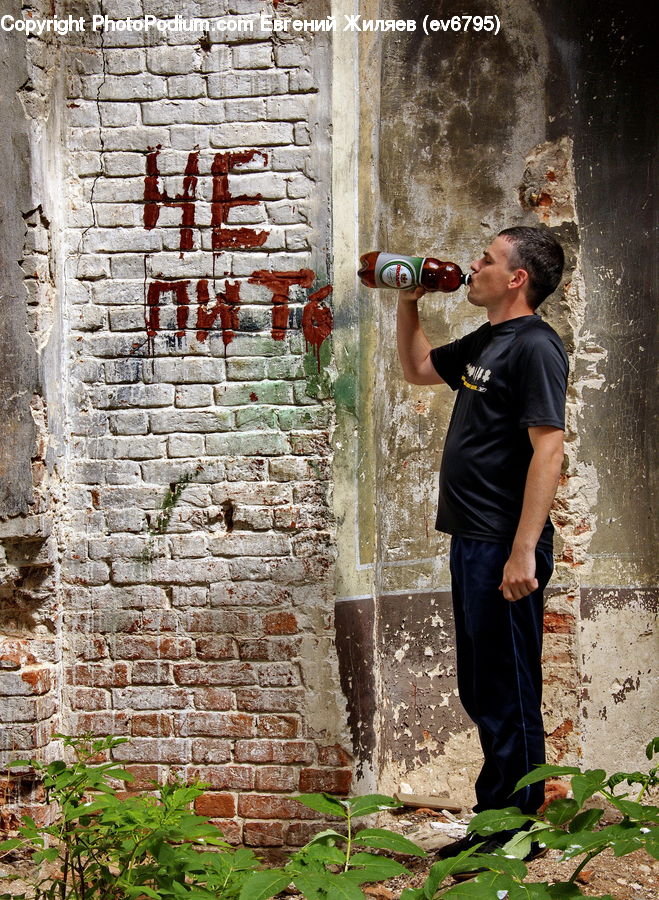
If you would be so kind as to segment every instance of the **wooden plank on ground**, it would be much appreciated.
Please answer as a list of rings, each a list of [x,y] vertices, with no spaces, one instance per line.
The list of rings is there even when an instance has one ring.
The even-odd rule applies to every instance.
[[[449,798],[435,795],[422,795],[397,793],[393,796],[406,806],[413,808],[426,808],[436,810],[446,810],[450,812],[458,812],[462,810],[462,805],[456,803]]]

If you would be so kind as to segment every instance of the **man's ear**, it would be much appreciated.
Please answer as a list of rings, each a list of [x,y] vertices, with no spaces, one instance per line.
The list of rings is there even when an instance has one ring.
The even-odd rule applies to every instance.
[[[509,287],[514,288],[520,288],[527,284],[529,279],[528,272],[522,268],[518,268],[513,272],[509,283]]]

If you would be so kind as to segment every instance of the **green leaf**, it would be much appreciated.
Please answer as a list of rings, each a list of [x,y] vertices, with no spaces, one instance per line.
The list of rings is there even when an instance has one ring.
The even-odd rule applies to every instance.
[[[426,896],[422,888],[414,889],[410,888],[406,888],[401,895],[400,900],[426,900]]]
[[[349,800],[350,812],[353,817],[364,816],[377,812],[402,806],[401,802],[389,796],[374,794],[354,798]]]
[[[438,861],[431,867],[426,881],[423,887],[423,897],[429,900],[434,897],[439,887],[444,880],[455,872],[469,871],[474,869],[470,866],[471,858],[477,850],[475,846],[468,850],[448,859]]]
[[[592,830],[599,821],[603,814],[603,809],[596,808],[585,810],[573,819],[568,828],[569,832],[574,833],[581,831],[587,831]]]
[[[659,859],[659,831],[656,829],[652,829],[652,831],[644,836],[645,850],[656,859]]]
[[[333,829],[327,829],[318,833],[312,837],[306,846],[309,846],[315,843],[326,841],[330,841],[338,840],[345,841],[347,837]]]
[[[17,847],[22,845],[23,841],[19,838],[12,838],[0,843],[0,852],[7,852]]]
[[[345,873],[352,881],[373,882],[385,880],[403,874],[410,874],[406,868],[396,861],[383,856],[366,853],[356,853],[350,859],[349,863],[350,869]]]
[[[296,800],[312,810],[328,815],[346,818],[347,814],[346,808],[342,802],[336,798],[328,794],[322,793],[312,793],[310,794],[301,794],[291,798]]]
[[[496,810],[486,810],[476,815],[468,825],[468,832],[475,832],[482,835],[490,835],[503,831],[521,828],[528,824],[531,817],[522,813],[515,806],[502,809]]]
[[[574,776],[571,780],[573,796],[579,807],[583,806],[584,802],[597,792],[606,786],[606,774],[604,770],[599,769],[597,770],[589,770],[582,774]]]
[[[514,789],[515,792],[527,786],[549,778],[564,777],[580,774],[581,770],[576,767],[572,767],[552,765],[542,765],[537,767],[517,782]]]
[[[528,871],[526,866],[523,861],[517,858],[510,858],[502,848],[499,852],[483,854],[477,852],[473,857],[473,863],[487,869],[505,874],[520,879],[524,878]]]
[[[549,896],[558,900],[575,900],[584,896],[585,896],[576,884],[569,882],[559,882],[559,883],[547,885]]]
[[[579,811],[579,805],[574,799],[564,798],[560,798],[553,801],[547,808],[545,812],[545,819],[557,827],[565,824],[571,820]]]
[[[343,873],[339,875],[328,875],[325,888],[327,896],[327,900],[364,900],[364,896],[358,884],[353,880],[348,877],[348,873]]]
[[[631,820],[639,822],[647,822],[659,824],[659,808],[655,806],[638,803],[616,798],[611,798],[611,802],[622,812],[624,816]]]
[[[648,744],[645,751],[647,759],[651,761],[654,755],[659,752],[659,736],[654,738]]]
[[[290,882],[290,877],[281,870],[272,869],[267,871],[253,873],[246,881],[243,885],[239,896],[239,900],[268,900],[286,888]]]
[[[121,884],[122,889],[131,897],[138,897],[144,894],[149,897],[153,898],[153,900],[160,900],[161,896],[159,893],[150,887],[145,885],[135,885],[122,881]]]
[[[370,847],[376,849],[385,849],[397,853],[415,855],[422,857],[426,856],[425,850],[406,838],[393,832],[383,829],[374,828],[372,829],[363,829],[356,833],[353,839],[353,843]]]
[[[442,896],[449,897],[463,897],[472,900],[493,900],[498,897],[509,898],[516,885],[514,881],[507,875],[496,872],[486,872],[469,881],[464,882],[448,889]]]
[[[559,832],[549,833],[544,840],[548,847],[563,850],[563,859],[569,859],[584,853],[589,853],[602,850],[619,842],[632,843],[635,850],[641,845],[634,840],[642,833],[638,827],[623,823],[605,827],[598,831],[582,831],[574,833],[563,833]],[[623,852],[631,852],[627,850]]]
[[[318,861],[326,864],[345,865],[346,854],[341,850],[335,846],[316,842],[307,844],[303,851],[304,860],[306,864],[312,861]]]
[[[529,831],[516,833],[502,848],[501,851],[504,855],[514,857],[515,859],[522,860],[527,856],[531,849],[531,844],[537,838]]]
[[[326,897],[327,875],[319,875],[310,873],[306,874],[295,875],[293,879],[294,885],[304,896],[308,900],[325,900]],[[245,894],[245,897],[241,896],[238,900],[253,900],[251,895]],[[364,900],[360,890],[359,895],[359,900]]]

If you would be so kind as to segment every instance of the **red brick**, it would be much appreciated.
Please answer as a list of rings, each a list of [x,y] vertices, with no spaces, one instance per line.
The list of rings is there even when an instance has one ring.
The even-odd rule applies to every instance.
[[[305,769],[300,772],[300,792],[325,792],[335,794],[348,794],[351,788],[352,774],[352,769]]]
[[[231,761],[231,750],[232,746],[231,741],[215,739],[202,738],[192,741],[192,759],[193,763],[208,764],[226,763]]]
[[[96,711],[108,708],[110,704],[109,699],[109,692],[102,689],[84,688],[77,688],[67,693],[70,706],[72,710],[81,710]]]
[[[297,790],[299,776],[297,770],[291,767],[283,766],[262,766],[255,769],[255,787],[257,791],[284,792],[289,792]]]
[[[219,831],[226,842],[233,845],[238,845],[242,843],[242,822],[234,819],[221,819],[211,818],[211,822]]]
[[[194,807],[197,814],[210,817],[229,818],[235,815],[236,811],[236,804],[234,795],[227,793],[217,793],[213,792],[204,794],[198,797],[195,801]]]
[[[161,767],[154,765],[131,765],[125,767],[126,771],[130,773],[133,777],[133,781],[129,782],[129,789],[134,792],[153,790],[154,786],[154,782],[159,784],[162,780],[162,772]]]
[[[304,806],[294,798],[274,795],[244,794],[239,797],[238,806],[238,814],[246,818],[255,819],[304,819],[317,818],[318,814]]]
[[[230,689],[216,688],[201,688],[194,691],[194,700],[196,708],[202,710],[226,711],[233,709],[234,695]]]
[[[214,635],[210,637],[199,638],[195,641],[196,645],[197,655],[200,659],[207,660],[237,659],[238,655],[236,644],[231,638],[225,635]]]
[[[276,822],[246,822],[243,829],[243,842],[246,846],[259,847],[283,846],[284,840],[284,827],[282,823]]]
[[[296,634],[299,630],[296,616],[292,613],[286,612],[274,612],[266,614],[263,618],[263,624],[264,632],[269,635],[273,635]]]
[[[77,687],[81,686],[94,687],[126,687],[129,682],[128,664],[121,662],[112,664],[79,664],[67,669],[66,676],[66,682]]]
[[[338,768],[350,766],[352,762],[352,756],[343,748],[338,744],[318,748],[318,761],[321,766],[335,767]]]
[[[131,683],[135,685],[147,684],[158,685],[169,684],[173,682],[173,669],[170,662],[156,660],[158,661],[138,661],[133,663],[131,674]]]
[[[15,639],[14,640],[4,639],[0,648],[0,660],[3,664],[3,670],[17,670],[23,667],[36,665],[40,662],[31,651],[31,642]]]
[[[300,724],[299,720],[292,716],[266,715],[257,716],[257,735],[270,738],[293,738],[298,736],[300,729]]]
[[[204,686],[220,686],[251,685],[256,683],[256,671],[250,663],[242,662],[228,663],[188,664],[175,665],[175,678],[178,683],[183,685]]]
[[[159,712],[151,713],[135,713],[132,718],[131,723],[131,734],[134,736],[151,737],[169,737],[174,735],[173,719],[172,715]]]
[[[259,689],[247,688],[236,690],[236,700],[238,708],[246,711],[261,712],[274,712],[278,713],[297,712],[304,707],[305,693],[302,688],[268,689]]]
[[[75,726],[72,733],[82,734],[89,733],[97,736],[116,735],[124,735],[128,733],[130,720],[128,713],[107,710],[91,712],[80,712],[75,715]]]
[[[280,662],[258,667],[258,679],[259,685],[266,687],[282,687],[295,686],[299,685],[301,680],[298,666],[294,664]]]
[[[189,762],[189,749],[188,742],[184,739],[171,737],[167,738],[138,738],[115,748],[113,752],[116,759],[139,763],[160,763],[185,764]]]
[[[233,582],[217,583],[211,587],[211,606],[216,607],[239,606],[245,607],[268,606],[279,606],[291,603],[291,591],[283,587],[262,582],[246,581],[231,581]]]
[[[317,834],[328,827],[327,821],[319,822],[308,822],[294,822],[287,826],[285,830],[285,844],[292,847],[304,846]],[[331,826],[341,832],[341,826],[338,822]]]
[[[255,778],[255,769],[251,766],[225,765],[227,766],[201,766],[191,768],[188,772],[188,777],[190,781],[203,783],[216,790],[253,790]]]
[[[236,742],[234,754],[236,762],[275,763],[285,764],[296,763],[308,763],[313,759],[314,745],[309,742],[297,741],[274,741],[263,739],[250,741],[242,740]]]
[[[242,635],[246,636],[258,633],[258,624],[259,618],[253,613],[222,610],[209,610],[203,609],[191,611],[188,615],[183,627],[187,633],[217,634]]]
[[[263,638],[239,641],[239,654],[241,659],[256,661],[285,661],[298,657],[300,653],[300,638],[283,637],[279,639],[274,638],[267,639]]]
[[[115,642],[115,654],[117,658],[130,660],[135,659],[179,659],[191,656],[194,643],[188,638],[175,637],[170,635],[146,636],[135,636],[117,635]]]
[[[7,696],[34,696],[46,694],[52,689],[52,675],[50,666],[42,666],[38,668],[23,669],[18,672],[0,672],[0,694]]]
[[[569,614],[547,611],[544,615],[544,633],[563,633],[570,634],[575,632],[575,617]]]
[[[238,737],[243,738],[252,736],[254,732],[254,718],[248,714],[235,712],[188,712],[178,716],[178,733],[182,736],[194,736],[199,735],[213,737]]]

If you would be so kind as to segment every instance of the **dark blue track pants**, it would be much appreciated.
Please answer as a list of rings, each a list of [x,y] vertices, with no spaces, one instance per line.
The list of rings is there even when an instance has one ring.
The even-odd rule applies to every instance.
[[[545,763],[544,731],[541,713],[542,676],[541,665],[543,606],[543,592],[553,570],[552,553],[536,550],[536,577],[539,583],[538,591],[515,602],[506,601],[499,590],[504,566],[510,554],[510,546],[454,536],[451,543],[451,574],[456,636],[457,675],[460,699],[467,713],[477,726],[484,757],[484,764],[475,785],[477,800],[475,812],[517,805],[523,812],[534,814],[544,800],[544,784],[540,782],[513,794],[515,783],[537,764]]]

